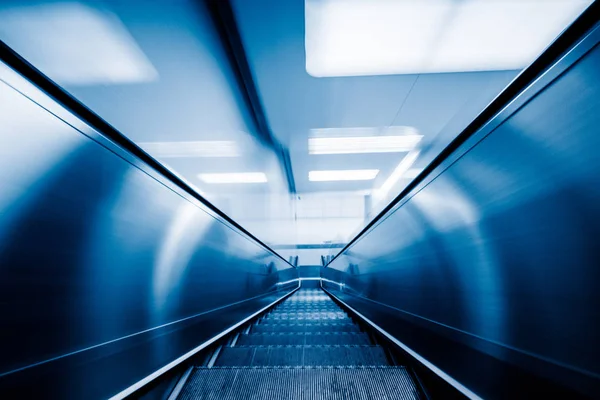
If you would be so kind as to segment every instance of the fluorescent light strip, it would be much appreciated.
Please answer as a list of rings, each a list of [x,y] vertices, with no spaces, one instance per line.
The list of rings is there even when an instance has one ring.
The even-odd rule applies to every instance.
[[[379,136],[345,137],[313,137],[308,139],[309,154],[351,154],[374,153],[408,152],[414,148],[422,139],[422,135],[402,135],[398,136]]]
[[[240,173],[203,173],[198,175],[199,178],[206,183],[211,184],[224,184],[247,183],[265,183],[268,181],[265,173],[261,172],[244,172]]]
[[[378,175],[379,171],[378,169],[363,169],[361,170],[331,170],[309,171],[309,181],[317,182],[318,181],[352,181],[373,180]]]
[[[223,157],[239,157],[241,154],[241,150],[238,144],[234,141],[182,141],[180,142],[143,142],[137,143],[140,147],[153,156],[159,158],[172,158],[199,157],[203,158],[214,157],[218,158]]]

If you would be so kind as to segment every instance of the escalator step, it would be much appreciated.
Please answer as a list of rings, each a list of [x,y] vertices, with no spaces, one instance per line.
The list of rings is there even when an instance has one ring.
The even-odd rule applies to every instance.
[[[264,319],[267,320],[338,320],[351,319],[344,313],[299,313],[295,314],[289,313],[272,313],[267,315]]]
[[[300,325],[354,325],[354,322],[348,317],[344,319],[318,320],[320,319],[281,319],[273,318],[275,319],[265,318],[258,323],[264,325],[272,325],[276,324],[281,325],[285,324],[289,325],[293,324]]]
[[[332,302],[326,301],[316,301],[318,302],[296,303],[290,303],[284,302],[277,306],[277,308],[321,308],[319,307],[328,308],[335,308],[339,309],[339,306],[335,302],[331,301]]]
[[[283,308],[277,308],[272,311],[275,312],[285,312],[289,313],[304,312],[341,312],[340,307],[287,307]]]
[[[326,333],[322,334],[318,333],[264,333],[262,334],[243,334],[239,336],[237,343],[240,346],[265,345],[371,345],[368,335],[361,333]]]
[[[320,332],[324,333],[331,332],[360,332],[360,329],[357,325],[349,323],[333,323],[329,324],[317,323],[309,324],[305,323],[301,324],[281,323],[265,323],[268,321],[264,321],[257,325],[254,325],[251,329],[251,333],[290,332]]]
[[[244,399],[264,399],[283,400],[302,399],[331,400],[354,399],[358,400],[377,399],[393,400],[406,399],[419,399],[420,395],[409,373],[402,367],[379,367],[377,368],[359,368],[349,369],[327,368],[198,368],[194,370],[180,396],[183,400],[200,399],[229,399],[233,400]]]
[[[291,366],[384,366],[389,365],[382,347],[376,346],[239,346],[234,347],[224,347],[216,361],[215,366]]]

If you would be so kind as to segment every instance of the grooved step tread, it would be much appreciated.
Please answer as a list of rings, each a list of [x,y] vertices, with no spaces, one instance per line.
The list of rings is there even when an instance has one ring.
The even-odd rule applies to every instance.
[[[240,334],[236,345],[240,346],[257,345],[372,345],[368,335],[361,333],[349,333],[331,332],[329,333],[270,333],[248,334]]]
[[[263,321],[270,320],[287,321],[285,320],[294,321],[312,320],[319,321],[329,321],[346,320],[351,321],[350,317],[346,315],[336,315],[332,313],[329,315],[295,315],[291,314],[279,315],[269,315],[265,317]]]
[[[331,303],[327,302],[310,302],[312,303],[302,304],[288,304],[284,303],[280,305],[275,307],[275,309],[299,308],[306,308],[310,309],[315,308],[340,309],[340,307],[336,304],[332,302]]]
[[[321,323],[309,324],[289,324],[267,323],[263,323],[252,326],[251,333],[258,333],[279,332],[283,333],[288,332],[320,332],[324,333],[329,332],[360,332],[359,326],[349,323],[337,323],[325,324]]]
[[[387,366],[388,362],[382,347],[376,346],[238,346],[234,347],[224,347],[216,361],[214,366]]]
[[[348,317],[344,319],[325,319],[321,320],[317,319],[276,319],[278,318],[270,319],[266,318],[260,321],[258,325],[269,325],[267,324],[276,325],[355,325],[353,321]]]
[[[272,315],[274,313],[314,313],[343,312],[341,309],[337,308],[332,308],[316,307],[314,308],[294,308],[276,309],[272,311]]]
[[[346,313],[338,309],[334,311],[327,311],[329,310],[323,311],[284,311],[276,310],[266,315],[271,316],[295,315],[310,315],[319,316],[323,315],[325,316],[330,315],[347,316]]]
[[[419,393],[409,373],[403,367],[384,367],[380,368],[356,368],[352,369],[334,368],[211,368],[195,368],[179,397],[184,400],[201,399],[213,400],[222,399],[257,399],[290,400],[294,399],[337,400],[347,399],[364,400],[378,399],[389,400],[421,399]]]

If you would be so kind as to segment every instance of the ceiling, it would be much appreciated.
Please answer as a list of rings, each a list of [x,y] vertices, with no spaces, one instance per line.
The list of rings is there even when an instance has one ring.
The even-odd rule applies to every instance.
[[[180,175],[209,200],[266,243],[281,248],[299,245],[325,246],[346,243],[397,194],[425,166],[516,76],[524,65],[510,64],[510,69],[457,72],[394,73],[393,69],[377,76],[377,62],[356,73],[334,60],[315,64],[324,75],[344,75],[316,77],[307,72],[307,26],[305,16],[306,6],[367,4],[363,1],[305,0],[232,0],[231,5],[252,78],[270,130],[278,141],[289,151],[296,193],[290,193],[277,153],[263,142],[208,10],[201,1],[88,0],[84,1],[4,1],[0,6],[0,38],[128,137]],[[329,134],[336,136],[387,136],[396,128],[423,135],[417,146],[402,151],[352,154],[309,154],[308,139]],[[309,171],[379,170],[374,180],[309,181]],[[205,174],[261,172],[267,182],[221,184],[209,183]],[[411,45],[404,32],[397,40],[387,40],[386,49],[372,57],[394,55],[389,62],[402,62],[402,46]],[[577,3],[569,13],[546,14],[546,21],[561,15],[563,25],[553,28],[556,34],[590,2],[574,0],[555,0],[559,3]],[[371,24],[354,19],[341,23],[364,31],[359,41],[366,49],[384,42],[368,35]],[[368,4],[389,7],[391,0],[374,0]],[[454,0],[434,0],[430,3],[450,7]],[[531,26],[531,19],[514,22],[519,27]],[[518,40],[540,41],[534,33]],[[325,55],[341,46],[338,42],[328,50],[324,41]],[[388,11],[384,23],[395,25]],[[493,42],[497,51],[505,51],[500,42]],[[417,4],[408,0],[398,0],[395,4]],[[360,64],[365,58],[349,52]],[[485,29],[480,24],[472,28],[475,33]],[[478,20],[470,7],[469,12],[470,20]],[[533,10],[543,14],[543,3]],[[481,0],[464,0],[477,6]],[[413,27],[417,41],[419,25]],[[345,41],[349,33],[337,40]]]

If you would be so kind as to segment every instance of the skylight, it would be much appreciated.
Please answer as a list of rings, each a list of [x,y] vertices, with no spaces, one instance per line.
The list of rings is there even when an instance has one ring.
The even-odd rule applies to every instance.
[[[265,183],[268,181],[265,173],[261,172],[242,172],[238,173],[203,173],[198,175],[199,179],[206,183],[211,184],[227,184],[250,183]]]
[[[593,1],[589,0],[558,0],[550,1],[528,0],[358,0],[305,0],[305,29],[306,71],[314,77],[456,72],[471,71],[508,70],[522,69],[535,59],[551,41],[582,12]]]
[[[359,170],[323,170],[309,171],[309,181],[352,181],[373,180],[380,171],[376,169],[363,169]]]

